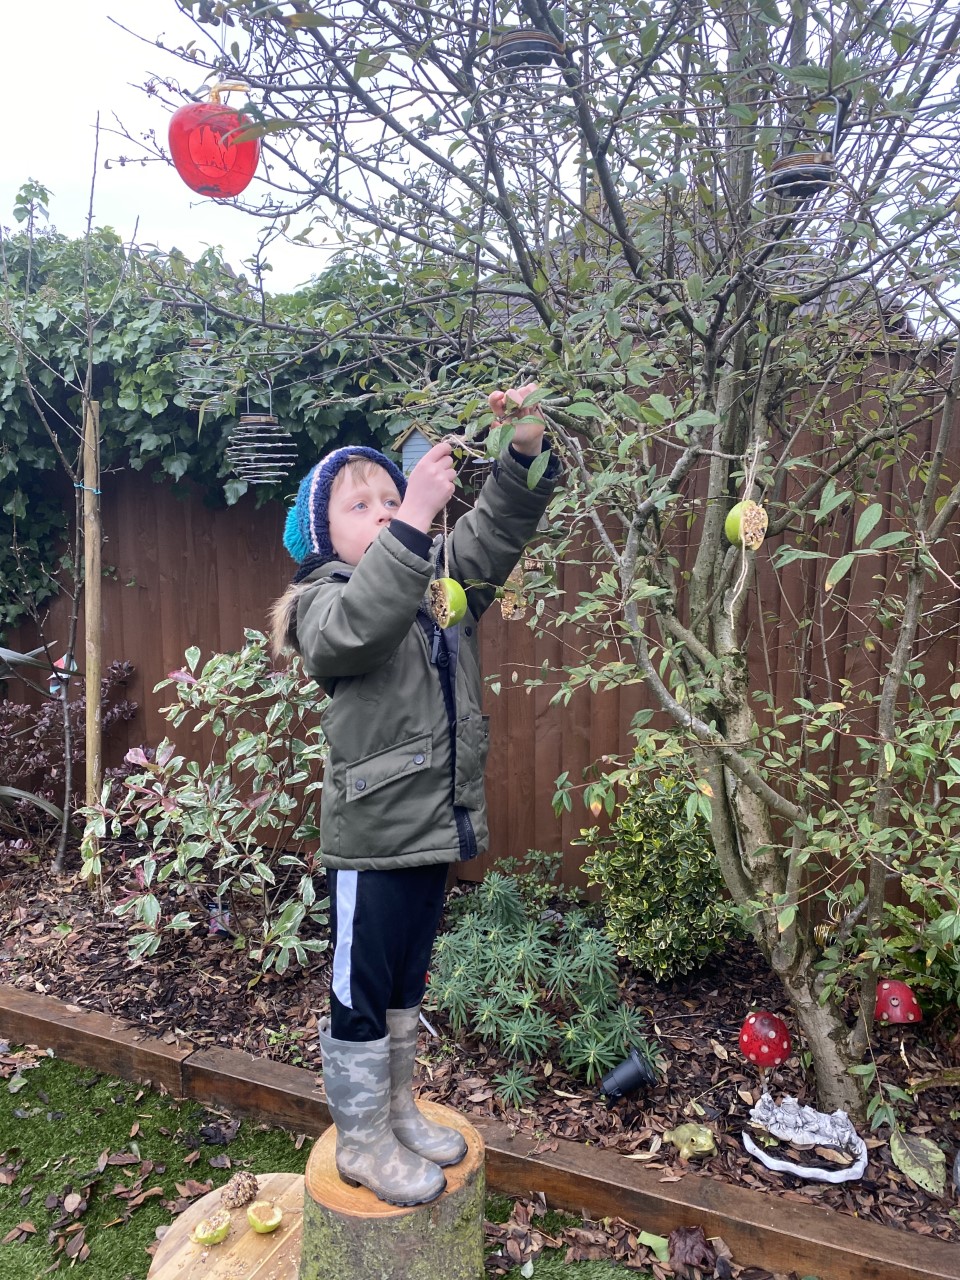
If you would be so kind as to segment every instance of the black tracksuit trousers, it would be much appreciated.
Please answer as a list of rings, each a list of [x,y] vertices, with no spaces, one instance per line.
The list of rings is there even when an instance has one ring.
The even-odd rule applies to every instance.
[[[355,1042],[374,1041],[387,1035],[386,1010],[417,1007],[423,998],[431,952],[443,909],[448,864],[434,864],[422,867],[387,870],[327,870],[334,969],[331,986],[331,1034],[334,1039]]]

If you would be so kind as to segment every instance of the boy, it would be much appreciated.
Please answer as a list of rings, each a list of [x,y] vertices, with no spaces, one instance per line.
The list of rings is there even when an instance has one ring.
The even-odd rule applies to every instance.
[[[477,622],[518,561],[550,499],[556,472],[555,460],[532,491],[526,470],[541,450],[544,422],[539,410],[520,410],[532,385],[488,397],[496,417],[515,424],[514,439],[491,469],[474,508],[457,521],[446,547],[449,573],[465,588],[469,612],[458,625],[443,631],[427,613],[424,597],[444,554],[429,530],[455,491],[451,440],[432,447],[406,480],[392,462],[369,448],[348,447],[330,454],[302,481],[283,539],[300,566],[290,590],[275,608],[275,635],[301,653],[305,668],[329,696],[321,720],[329,746],[321,808],[321,860],[328,873],[333,957],[330,1018],[321,1020],[319,1034],[327,1099],[337,1129],[337,1171],[351,1185],[363,1184],[389,1203],[408,1205],[432,1201],[447,1184],[441,1168],[458,1162],[467,1150],[459,1132],[427,1121],[414,1103],[412,1081],[420,1007],[429,960],[443,905],[448,864],[485,851],[488,837],[482,780],[488,745],[487,717],[482,715]]]

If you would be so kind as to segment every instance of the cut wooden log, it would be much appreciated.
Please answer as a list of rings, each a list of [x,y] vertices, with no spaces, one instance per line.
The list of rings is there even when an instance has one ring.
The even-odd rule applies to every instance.
[[[467,1153],[459,1164],[444,1169],[448,1185],[439,1198],[424,1206],[396,1207],[382,1201],[364,1187],[350,1188],[338,1175],[335,1163],[335,1130],[332,1125],[317,1141],[308,1160],[305,1182],[302,1257],[299,1280],[328,1280],[332,1277],[374,1277],[385,1280],[482,1280],[484,1273],[483,1229],[485,1196],[484,1143],[475,1128],[451,1109],[421,1100],[419,1107],[430,1120],[458,1129],[467,1142]]]
[[[303,1216],[303,1176],[289,1173],[258,1174],[258,1199],[276,1203],[283,1211],[283,1221],[273,1233],[259,1234],[248,1226],[246,1206],[231,1210],[231,1230],[224,1241],[215,1245],[203,1246],[192,1241],[191,1233],[198,1222],[221,1209],[220,1189],[213,1190],[195,1202],[175,1219],[161,1240],[146,1280],[235,1280],[242,1276],[244,1280],[297,1280],[300,1263]]]

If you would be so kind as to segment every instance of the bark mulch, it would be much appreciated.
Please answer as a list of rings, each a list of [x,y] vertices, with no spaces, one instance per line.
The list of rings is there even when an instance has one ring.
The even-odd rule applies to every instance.
[[[659,1173],[664,1183],[698,1175],[745,1186],[784,1200],[815,1204],[901,1230],[960,1241],[960,1210],[952,1178],[942,1200],[920,1189],[892,1163],[885,1129],[865,1136],[871,1156],[862,1180],[838,1185],[813,1183],[768,1171],[745,1152],[739,1139],[760,1089],[756,1071],[738,1053],[739,1027],[750,1008],[763,1007],[792,1020],[780,987],[751,943],[739,941],[697,975],[661,986],[624,967],[622,998],[648,1015],[650,1035],[660,1039],[665,1069],[662,1085],[609,1108],[599,1091],[548,1062],[531,1067],[539,1088],[538,1101],[517,1111],[500,1105],[493,1080],[508,1064],[504,1058],[478,1041],[455,1042],[437,1010],[425,1010],[440,1039],[422,1035],[420,1059],[427,1080],[422,1094],[468,1115],[498,1118],[538,1140],[542,1151],[556,1149],[558,1138],[610,1149]],[[99,904],[80,883],[56,879],[0,841],[0,981],[137,1022],[154,1035],[184,1033],[199,1047],[220,1045],[319,1071],[315,1027],[327,1005],[328,963],[322,956],[311,970],[252,980],[252,970],[229,938],[208,935],[205,928],[164,943],[154,958],[130,962],[126,921],[112,914],[111,889]],[[874,1050],[881,1081],[904,1088],[917,1079],[960,1065],[960,1034],[954,1022],[878,1030]],[[948,1171],[960,1144],[960,1097],[956,1089],[927,1089],[900,1119],[905,1131],[933,1138],[947,1153]],[[602,1256],[636,1266],[652,1264],[649,1251],[630,1245],[635,1229],[622,1222],[569,1227],[562,1243],[570,1259]],[[489,1228],[501,1248],[489,1265],[504,1270],[555,1244],[555,1236],[537,1227],[538,1205],[519,1201],[508,1223]],[[690,1119],[713,1129],[718,1153],[695,1165],[686,1163],[662,1135]],[[812,1087],[796,1054],[774,1076],[771,1090],[816,1105]],[[762,1280],[771,1273],[730,1266],[721,1253],[716,1273]]]

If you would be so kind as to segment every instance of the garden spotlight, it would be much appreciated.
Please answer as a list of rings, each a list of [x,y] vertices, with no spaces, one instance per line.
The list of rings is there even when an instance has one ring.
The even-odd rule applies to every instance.
[[[616,1101],[639,1088],[649,1088],[658,1084],[658,1076],[651,1062],[634,1046],[626,1058],[601,1079],[601,1090],[610,1102]]]

